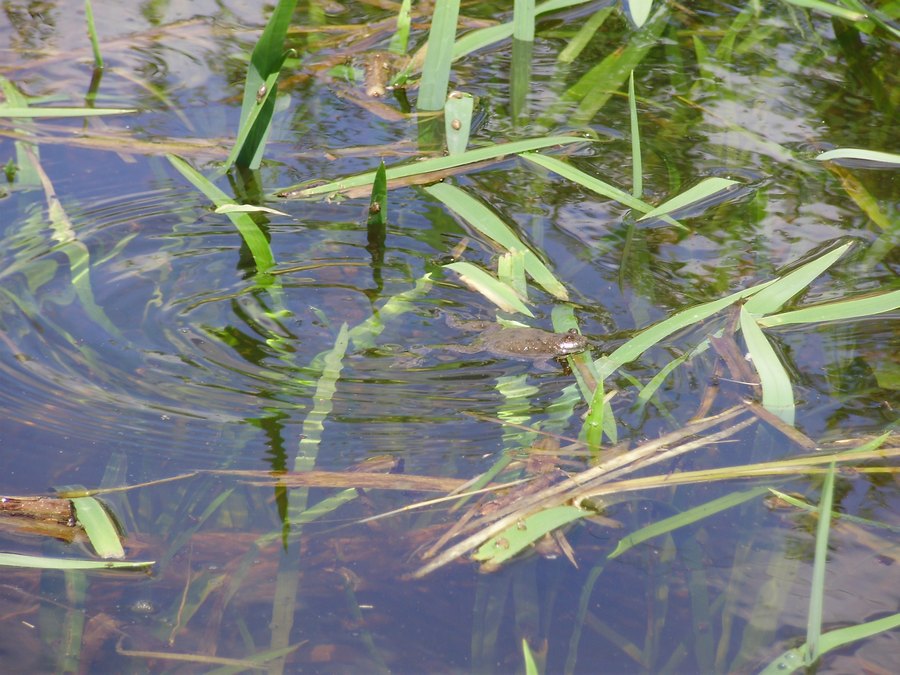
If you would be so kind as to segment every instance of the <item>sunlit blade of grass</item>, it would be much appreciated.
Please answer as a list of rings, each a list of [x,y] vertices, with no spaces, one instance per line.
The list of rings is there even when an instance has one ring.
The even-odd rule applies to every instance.
[[[459,8],[459,0],[437,0],[432,15],[432,22],[429,34],[427,52],[424,63],[417,106],[418,110],[442,110],[446,98],[453,53],[453,45],[455,41]]]
[[[627,14],[637,28],[641,28],[646,22],[652,10],[653,0],[622,0]]]
[[[522,638],[522,647],[525,675],[540,675],[540,671],[534,656],[529,646],[526,638]]]
[[[586,188],[600,195],[614,200],[642,213],[648,213],[654,209],[653,205],[648,204],[624,191],[586,173],[554,157],[535,153],[524,153],[522,157]],[[671,218],[664,216],[663,221],[675,225],[683,229],[687,228]]]
[[[865,20],[866,16],[864,13],[851,10],[841,6],[825,2],[821,0],[783,0],[783,1],[796,6],[813,10],[855,22]]]
[[[531,42],[534,40],[535,28],[535,4],[534,0],[514,0],[513,21],[513,37],[517,40]]]
[[[888,632],[900,626],[900,612],[880,619],[830,631],[822,635],[819,644],[819,651],[820,655],[850,643],[871,637],[880,633]],[[761,671],[761,675],[788,675],[802,668],[806,668],[810,665],[804,659],[807,648],[805,644],[785,652],[769,664]]]
[[[717,177],[712,177],[703,180],[698,184],[678,195],[668,200],[642,216],[639,220],[643,220],[670,214],[679,210],[688,208],[719,193],[723,192],[740,183],[736,181]]]
[[[253,219],[247,213],[228,213],[228,217],[237,229],[250,251],[257,268],[257,272],[264,275],[275,265],[274,259],[268,239]],[[183,159],[174,155],[166,155],[169,161],[190,183],[214,203],[218,207],[236,203]]]
[[[218,214],[241,213],[265,213],[287,217],[291,217],[286,213],[272,208],[250,204],[224,204],[215,208],[214,212]]]
[[[467,150],[472,122],[472,116],[474,105],[474,99],[471,94],[455,91],[448,96],[444,111],[445,115],[445,132],[447,148],[450,155],[459,155]]]
[[[495,278],[480,268],[470,263],[464,262],[456,262],[444,266],[460,275],[461,279],[468,287],[484,296],[502,310],[510,312],[518,312],[530,317],[534,316],[513,288]]]
[[[453,61],[488,46],[505,40],[512,36],[514,29],[512,21],[476,30],[468,33],[457,40],[453,49]],[[535,16],[577,5],[584,4],[591,0],[550,0],[535,6]]]
[[[506,156],[569,143],[584,142],[585,139],[571,136],[551,136],[488,146],[488,147],[473,149],[451,157],[439,157],[387,168],[387,181],[400,178],[436,172]],[[302,185],[291,186],[279,191],[277,195],[284,198],[306,198],[335,193],[352,188],[371,185],[375,175],[374,170],[351,176],[319,186],[304,189]]]
[[[757,320],[758,325],[764,327],[831,321],[838,321],[856,318],[869,317],[896,310],[900,307],[900,290],[885,293],[881,293],[834,302],[818,304],[800,309],[777,314],[768,315]]]
[[[95,24],[91,0],[85,0],[85,15],[87,24],[88,34],[90,39],[94,61],[94,67],[100,69],[104,67],[103,59],[100,50],[98,37]]]
[[[630,116],[631,136],[632,158],[632,172],[633,176],[632,189],[632,196],[639,199],[641,198],[643,191],[642,175],[643,171],[642,164],[642,158],[639,127],[635,93],[633,71],[629,75],[629,86],[628,95]],[[649,11],[650,2],[647,2],[647,11]]]
[[[508,251],[501,255],[497,262],[497,276],[499,280],[513,289],[520,298],[527,302],[528,300],[528,289],[525,271],[525,252],[517,249],[512,251]]]
[[[387,183],[385,166],[382,160],[377,170],[373,184],[368,213],[369,238],[370,244],[375,239],[383,243],[384,239],[384,229],[387,223]],[[373,233],[372,227],[379,228],[380,232]]]
[[[152,561],[103,561],[54,558],[6,553],[0,553],[0,566],[39,569],[72,570],[93,570],[110,569],[143,571],[156,563]]]
[[[120,540],[117,529],[103,505],[94,497],[83,497],[71,499],[78,520],[84,528],[92,545],[99,556],[105,559],[121,559],[126,556]]]
[[[529,547],[546,534],[575,520],[588,516],[594,513],[572,506],[560,506],[542,510],[505,530],[488,540],[471,555],[473,559],[482,563],[483,569],[495,569]]]
[[[636,546],[657,536],[668,533],[691,524],[738,505],[742,504],[768,492],[770,488],[762,486],[739,492],[735,492],[682,512],[676,515],[656,522],[650,525],[643,527],[620,540],[614,550],[608,555],[608,559],[614,559]]]
[[[252,52],[245,81],[239,127],[238,138],[229,156],[226,167],[233,163],[254,169],[260,166],[270,128],[278,75],[285,58],[284,41],[297,1],[293,0],[279,0]]]
[[[129,114],[139,112],[135,109],[121,108],[85,108],[65,107],[41,108],[27,107],[23,108],[7,107],[0,107],[0,118],[55,118],[88,117],[112,115]]]
[[[425,191],[438,199],[471,226],[509,251],[522,250],[525,257],[525,269],[535,282],[556,298],[563,300],[568,300],[568,292],[564,286],[529,247],[487,206],[461,189],[446,183],[439,183],[425,188]]]
[[[572,63],[581,53],[593,38],[596,33],[602,26],[605,21],[615,9],[615,5],[611,5],[600,9],[596,12],[584,23],[576,34],[560,52],[556,59],[561,63]]]
[[[900,154],[854,148],[840,148],[821,153],[814,158],[819,161],[828,161],[851,160],[869,165],[869,168],[880,168],[884,166],[900,166]]]
[[[810,665],[816,662],[820,655],[820,649],[819,642],[821,634],[824,604],[825,584],[825,573],[828,555],[828,543],[830,531],[834,492],[835,464],[832,463],[823,483],[818,511],[815,551],[810,588],[810,599],[807,622],[806,661]]]
[[[623,365],[636,359],[645,351],[676,331],[695,324],[718,312],[743,298],[753,295],[773,282],[769,281],[719,299],[682,311],[663,321],[639,333],[609,355],[594,362],[604,379]]]
[[[564,94],[564,101],[569,103],[578,102],[578,107],[569,123],[576,124],[590,121],[615,92],[619,91],[631,72],[635,70],[651,50],[668,24],[666,7],[664,4],[653,18],[640,29],[633,33],[627,45],[614,51],[589,71]]]
[[[390,41],[388,48],[389,51],[395,54],[402,55],[407,52],[411,20],[411,0],[402,0],[397,16],[397,28]]]
[[[790,378],[778,356],[751,314],[742,307],[740,324],[753,365],[759,375],[762,392],[762,403],[765,408],[776,415],[788,424],[794,425],[795,406]]]
[[[770,314],[779,310],[788,300],[807,288],[811,282],[830,267],[851,247],[853,243],[846,243],[811,260],[776,280],[747,301],[744,306],[745,311],[758,316]]]

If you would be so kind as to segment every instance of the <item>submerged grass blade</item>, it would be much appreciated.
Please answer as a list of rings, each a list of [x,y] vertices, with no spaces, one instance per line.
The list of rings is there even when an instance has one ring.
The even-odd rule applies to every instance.
[[[533,251],[487,206],[461,189],[446,183],[439,183],[425,188],[425,191],[438,199],[471,226],[500,245],[508,251],[521,250],[525,256],[525,269],[535,282],[556,298],[563,300],[568,300],[568,293],[565,287],[553,274]]]
[[[810,601],[807,621],[806,660],[809,665],[813,664],[820,656],[820,642],[824,605],[825,583],[825,571],[828,554],[828,544],[833,504],[835,473],[835,464],[832,463],[823,483],[818,512],[815,552],[810,589]]]
[[[423,68],[417,105],[419,110],[433,111],[442,110],[446,98],[453,55],[453,45],[455,40],[459,7],[459,0],[437,0],[432,15],[432,22],[429,34],[427,52]]]
[[[790,299],[808,287],[811,282],[836,262],[853,244],[847,243],[813,259],[774,281],[767,287],[748,300],[743,309],[748,312],[757,316],[770,314],[777,311]]]
[[[388,168],[387,173],[388,182],[395,179],[441,171],[511,155],[549,147],[585,141],[585,139],[571,136],[551,136],[493,145],[487,147],[470,150],[455,156],[434,158]],[[316,197],[335,193],[352,188],[371,185],[375,175],[375,170],[351,176],[319,186],[304,188],[300,185],[290,186],[278,192],[277,196],[290,199]]]
[[[795,408],[792,386],[788,374],[775,351],[752,316],[746,309],[742,307],[740,322],[752,363],[759,375],[762,392],[762,402],[764,407],[790,425],[794,424]]]
[[[120,540],[117,529],[103,505],[95,497],[81,497],[71,499],[78,520],[84,528],[92,545],[99,556],[105,559],[121,559],[126,556]]]
[[[444,266],[458,274],[466,285],[492,302],[504,311],[513,312],[518,312],[530,317],[534,316],[513,288],[497,279],[475,265],[465,262],[456,262]]]
[[[643,192],[642,173],[643,173],[639,123],[636,102],[634,83],[633,70],[629,75],[629,86],[628,95],[630,116],[631,134],[632,158],[632,172],[633,176],[632,189],[632,196],[640,200]]]
[[[574,506],[559,506],[542,510],[520,521],[489,539],[471,555],[473,559],[482,563],[485,569],[493,569],[500,566],[529,547],[546,534],[578,519],[592,515],[594,513]]]
[[[256,265],[257,272],[264,274],[274,267],[275,262],[268,239],[256,223],[248,214],[239,212],[226,214],[235,226],[249,249]],[[190,183],[214,203],[218,207],[237,204],[183,159],[174,155],[166,155],[169,161]]]
[[[643,220],[668,215],[676,211],[688,208],[732,187],[739,184],[737,181],[716,177],[712,177],[703,180],[698,184],[658,206],[638,219]]]
[[[627,14],[637,28],[641,28],[646,22],[652,10],[653,0],[622,0]]]

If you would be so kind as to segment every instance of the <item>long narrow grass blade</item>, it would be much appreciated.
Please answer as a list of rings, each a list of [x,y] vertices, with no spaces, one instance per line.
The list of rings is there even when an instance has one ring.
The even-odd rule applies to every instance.
[[[759,292],[744,305],[744,310],[758,316],[770,314],[777,311],[791,298],[808,287],[811,282],[836,262],[853,244],[847,243],[813,259],[776,280],[766,288]]]
[[[652,10],[653,0],[622,0],[627,14],[637,28],[641,28],[646,22]]]
[[[411,21],[411,0],[402,0],[397,16],[397,29],[391,39],[388,48],[389,51],[400,56],[407,53],[408,45]]]
[[[481,202],[459,188],[446,183],[439,183],[424,189],[430,194],[438,199],[474,228],[497,243],[508,251],[519,250],[523,251],[525,256],[525,270],[539,285],[556,298],[563,300],[568,300],[568,293],[565,287],[553,274],[531,249],[491,210]]]
[[[732,493],[644,527],[621,539],[614,550],[608,555],[608,559],[614,559],[634,547],[653,538],[673,531],[691,524],[715,514],[751,500],[769,491],[769,487],[761,486],[744,491]]]
[[[542,510],[520,521],[486,541],[472,556],[473,559],[482,563],[485,569],[495,569],[529,547],[546,534],[556,529],[581,518],[593,515],[593,513],[574,506],[560,506]]]
[[[459,155],[467,150],[472,123],[472,115],[474,107],[474,99],[472,95],[467,93],[455,91],[449,94],[444,110],[445,114],[445,131],[447,148],[450,155]]]
[[[459,274],[463,282],[472,289],[481,294],[504,311],[513,312],[518,312],[530,317],[534,316],[515,291],[511,287],[495,278],[480,268],[470,263],[464,262],[456,262],[444,266]]]
[[[825,572],[828,554],[828,544],[833,503],[835,472],[835,464],[832,463],[823,483],[819,505],[815,552],[810,589],[810,601],[807,621],[806,658],[807,663],[812,664],[819,658],[820,654],[819,642],[821,634],[824,604],[825,584]]]
[[[6,553],[0,553],[0,566],[40,569],[71,570],[91,570],[110,569],[143,571],[156,563],[152,561],[102,561],[92,560],[62,559]]]
[[[795,411],[795,406],[790,378],[775,351],[750,313],[742,307],[740,324],[753,365],[759,375],[762,392],[762,402],[764,407],[788,424],[793,426]]]
[[[814,323],[829,321],[838,321],[863,317],[869,317],[896,310],[900,307],[900,290],[885,293],[881,293],[829,303],[819,304],[792,311],[765,316],[757,321],[760,326],[765,327],[780,326],[793,324]]]
[[[863,13],[851,10],[841,6],[825,2],[821,0],[783,0],[786,2],[793,5],[821,12],[832,16],[836,16],[854,22],[864,20],[867,16]]]
[[[559,145],[582,142],[586,139],[570,136],[552,136],[500,144],[470,150],[455,156],[434,158],[388,168],[387,173],[388,181],[406,177],[436,172],[489,160],[513,154],[517,154]],[[310,188],[304,188],[300,185],[291,186],[279,191],[278,196],[291,199],[298,198],[306,198],[330,194],[353,188],[371,185],[375,175],[374,170]]]
[[[254,169],[259,168],[270,129],[271,118],[274,111],[274,95],[278,75],[285,57],[283,44],[298,0],[279,0],[252,52],[244,88],[238,137],[241,141],[235,143],[226,165],[236,164]]]
[[[121,559],[126,556],[120,540],[117,529],[103,505],[94,497],[82,497],[71,499],[78,520],[84,528],[92,545],[99,556],[105,559]]]
[[[94,67],[101,70],[104,66],[103,58],[100,51],[98,35],[97,34],[91,0],[85,0],[85,16],[94,59]]]
[[[459,0],[437,0],[432,15],[432,23],[429,33],[427,53],[424,62],[417,105],[419,110],[442,110],[446,98],[453,53],[453,45],[455,40],[459,7]]]
[[[773,282],[770,281],[710,302],[682,311],[663,321],[639,333],[606,357],[600,359],[595,362],[599,372],[604,379],[621,366],[637,358],[645,351],[676,331],[697,323],[703,320],[743,298],[753,295]]]
[[[560,52],[557,57],[558,62],[563,63],[572,63],[589,43],[608,17],[610,16],[615,9],[614,4],[600,9],[596,12],[584,23],[576,34]]]
[[[854,148],[840,148],[822,153],[814,158],[819,161],[853,160],[871,165],[871,168],[877,168],[881,166],[900,166],[900,154],[876,151]]]
[[[716,177],[710,177],[682,193],[668,200],[642,216],[639,220],[643,220],[668,215],[678,210],[685,209],[704,201],[739,184],[737,181]]]
[[[642,175],[643,171],[642,166],[642,158],[639,127],[635,93],[633,71],[629,75],[629,91],[628,95],[630,115],[632,155],[632,172],[633,176],[632,185],[632,194],[635,198],[640,199],[643,191]]]
[[[513,36],[515,40],[530,42],[534,42],[535,28],[535,4],[534,0],[514,0],[513,21]]]
[[[64,107],[37,108],[31,107],[0,107],[0,118],[57,118],[86,117],[129,114],[139,112],[135,109],[123,108],[86,108]]]
[[[269,242],[265,235],[253,219],[247,213],[227,213],[229,218],[238,230],[251,253],[259,273],[264,273],[271,269],[275,263]],[[169,161],[190,183],[214,203],[218,207],[228,204],[236,203],[183,159],[174,155],[166,155]]]

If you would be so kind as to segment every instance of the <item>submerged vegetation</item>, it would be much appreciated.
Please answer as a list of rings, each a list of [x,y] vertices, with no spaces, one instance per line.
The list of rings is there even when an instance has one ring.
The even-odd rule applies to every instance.
[[[428,11],[406,0],[387,9],[361,6],[345,21],[331,2],[278,2],[261,31],[233,27],[227,84],[241,91],[221,103],[232,126],[203,135],[189,115],[215,121],[215,113],[180,108],[165,86],[109,64],[123,58],[86,11],[94,70],[85,107],[55,105],[16,74],[60,56],[22,50],[18,66],[0,70],[9,224],[2,284],[6,390],[21,389],[38,412],[10,397],[6,412],[26,429],[66,427],[66,416],[99,433],[101,452],[77,479],[94,489],[58,487],[56,522],[26,530],[43,539],[72,526],[97,556],[1,554],[23,596],[41,604],[40,641],[47,648],[32,662],[64,673],[101,666],[294,670],[301,664],[374,672],[454,669],[542,672],[618,671],[787,672],[853,656],[854,645],[871,645],[874,663],[885,657],[877,638],[900,627],[895,602],[840,608],[831,589],[892,587],[897,534],[896,321],[898,307],[895,123],[899,5],[791,1],[697,8],[646,0],[610,5],[571,0],[475,6],[440,0]],[[53,146],[149,162],[145,188],[111,188],[137,204],[165,176],[164,198],[112,227],[90,203],[89,183],[55,187]],[[578,353],[539,352],[525,362],[453,348],[455,316],[486,315],[504,326],[537,326],[549,316],[555,333],[582,332],[594,348]],[[148,632],[114,612],[143,583],[160,599]],[[404,615],[416,612],[453,638],[448,651],[406,634]],[[203,19],[175,20],[134,39],[194,39]],[[843,57],[853,97],[811,74]],[[846,544],[886,564],[867,573],[837,562]],[[135,87],[104,108],[101,81],[111,76]],[[71,463],[52,468],[38,482],[69,483]],[[860,124],[840,108],[852,100],[869,118]],[[135,126],[87,123],[125,114]],[[85,126],[58,127],[41,120],[73,117]],[[41,579],[63,599],[46,601]],[[149,105],[163,117],[143,123]],[[116,578],[86,570],[115,568]]]

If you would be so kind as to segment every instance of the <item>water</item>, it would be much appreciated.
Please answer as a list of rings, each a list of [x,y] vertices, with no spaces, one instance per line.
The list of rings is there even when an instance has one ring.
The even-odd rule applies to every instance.
[[[246,55],[265,19],[255,2],[96,7],[106,68],[96,105],[140,108],[139,114],[98,119],[0,123],[0,163],[17,156],[13,140],[35,132],[40,165],[66,213],[52,221],[40,177],[21,173],[5,198],[0,292],[4,495],[42,495],[59,486],[145,486],[103,496],[123,528],[128,560],[156,560],[151,574],[38,572],[6,566],[0,594],[5,626],[0,651],[10,670],[213,671],[212,656],[248,660],[288,636],[287,672],[521,672],[521,638],[546,657],[546,672],[735,672],[756,670],[805,638],[814,525],[803,512],[770,510],[758,497],[607,559],[623,535],[752,484],[716,482],[637,492],[607,508],[607,521],[578,523],[566,532],[578,564],[531,555],[487,576],[466,559],[414,580],[420,553],[461,516],[442,504],[359,525],[359,520],[441,494],[401,490],[277,487],[269,473],[313,463],[317,470],[343,472],[374,456],[393,457],[395,476],[439,476],[465,480],[490,469],[506,449],[530,444],[539,437],[508,422],[577,437],[586,404],[579,402],[570,416],[553,414],[572,372],[491,356],[428,351],[426,347],[471,338],[442,317],[491,318],[493,305],[439,265],[464,241],[465,259],[495,270],[497,253],[486,239],[416,186],[391,190],[384,251],[371,246],[365,224],[368,201],[266,201],[286,214],[266,216],[280,294],[254,285],[251,260],[236,231],[163,157],[175,151],[212,178],[236,131]],[[674,13],[660,43],[635,70],[644,154],[644,198],[655,205],[709,176],[731,177],[744,187],[683,220],[685,232],[656,222],[635,225],[631,210],[517,158],[448,179],[483,201],[532,245],[567,288],[573,313],[599,358],[638,330],[683,309],[765,281],[821,245],[853,240],[852,252],[813,283],[800,304],[839,299],[895,287],[897,172],[859,168],[833,173],[810,157],[831,146],[892,150],[897,83],[883,39],[854,37],[845,26],[778,6],[748,19],[731,48],[720,38],[737,16],[727,4],[705,3],[702,14]],[[317,32],[304,6],[289,40],[300,55],[281,80],[283,102],[260,173],[217,180],[224,192],[250,201],[304,179],[329,179],[418,155],[416,122],[353,103],[353,86],[335,81],[328,68],[389,37],[391,11],[352,2]],[[568,88],[632,34],[616,13],[570,65],[556,57],[597,6],[554,14],[540,21],[524,113],[510,114],[508,42],[481,49],[455,65],[452,85],[478,96],[476,144],[591,128],[600,140],[546,152],[626,190],[632,182],[627,99],[617,93],[586,123],[562,97]],[[896,420],[896,313],[770,332],[793,380],[798,428],[818,442],[875,435]],[[1,73],[23,94],[81,106],[92,75],[81,2],[59,2],[36,14],[13,2],[0,22]],[[895,532],[844,522],[831,536],[824,630],[861,623],[896,612]],[[717,363],[711,351],[672,372],[649,406],[638,405],[634,383],[619,374],[608,381],[620,439],[632,447],[683,426],[697,410]],[[427,274],[435,280],[369,344],[350,342],[318,446],[309,445],[323,351],[330,350],[344,322],[352,329]],[[777,459],[802,452],[768,427],[756,425],[721,443],[646,471],[666,474]],[[840,477],[839,509],[896,527],[897,484],[879,474]],[[870,662],[890,671],[898,667],[895,633],[886,632],[827,654],[820,668],[844,673]],[[727,321],[725,314],[672,336],[626,368],[643,383]],[[11,533],[3,537],[2,551],[57,557],[91,558],[89,546]],[[754,394],[725,375],[713,413]],[[549,328],[555,300],[532,287],[533,325]],[[818,501],[820,477],[765,483]],[[348,502],[300,528],[298,511],[338,495]],[[570,473],[590,466],[583,447],[568,448],[559,463]],[[856,185],[873,196],[867,211],[847,194]],[[717,55],[697,63],[693,35]],[[285,515],[294,517],[289,544],[283,541]],[[402,112],[404,101],[389,97],[380,103]],[[190,655],[191,662],[168,660],[161,652]],[[272,319],[278,301],[288,312]]]

